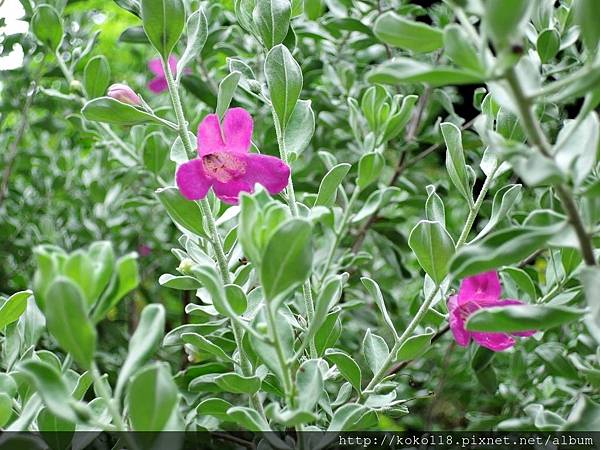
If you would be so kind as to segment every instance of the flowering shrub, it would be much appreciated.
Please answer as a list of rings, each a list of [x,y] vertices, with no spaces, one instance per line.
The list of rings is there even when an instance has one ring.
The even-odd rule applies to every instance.
[[[3,72],[0,120],[4,169],[0,186],[2,257],[0,427],[4,430],[78,431],[220,430],[281,431],[424,430],[599,430],[600,272],[597,267],[600,224],[599,172],[600,28],[594,20],[597,0],[450,0],[446,1],[244,0],[213,2],[190,0],[117,0],[113,2],[20,1],[29,30],[17,37],[25,58],[19,68]],[[302,435],[270,435],[261,446],[312,448]],[[14,36],[6,36],[3,48],[18,48]]]

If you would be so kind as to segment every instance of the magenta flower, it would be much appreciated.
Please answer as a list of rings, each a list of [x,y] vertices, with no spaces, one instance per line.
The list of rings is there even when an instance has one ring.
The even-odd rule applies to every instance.
[[[163,69],[162,62],[160,58],[156,58],[150,60],[148,64],[148,68],[157,76],[148,83],[148,88],[155,93],[160,93],[164,91],[168,90],[168,86],[165,74]],[[176,74],[177,64],[177,58],[171,54],[168,59],[168,63],[170,68],[174,75]]]
[[[253,128],[253,121],[249,113],[242,108],[232,108],[225,113],[221,127],[217,114],[211,114],[204,118],[198,129],[198,151],[199,157],[181,165],[176,174],[177,185],[182,195],[190,200],[204,199],[211,187],[218,198],[229,204],[237,204],[240,192],[253,192],[256,183],[262,184],[271,194],[280,193],[287,186],[290,174],[289,166],[276,157],[265,155],[249,153]]]
[[[137,251],[140,256],[144,257],[149,256],[152,252],[152,248],[145,244],[140,244],[138,247]]]
[[[501,307],[512,305],[520,305],[525,304],[519,300],[505,299],[500,299],[501,289],[499,278],[495,270],[478,275],[465,278],[462,282],[457,295],[450,297],[448,302],[449,316],[449,325],[456,341],[459,345],[467,347],[472,337],[476,343],[493,351],[503,351],[515,345],[515,339],[510,335],[505,333],[491,332],[470,332],[465,329],[465,323],[470,315],[481,308]],[[527,337],[533,335],[536,331],[527,331],[516,333],[511,333],[515,336]]]
[[[117,83],[110,86],[107,91],[108,96],[117,100],[121,102],[136,106],[141,104],[141,100],[137,94],[126,84]]]

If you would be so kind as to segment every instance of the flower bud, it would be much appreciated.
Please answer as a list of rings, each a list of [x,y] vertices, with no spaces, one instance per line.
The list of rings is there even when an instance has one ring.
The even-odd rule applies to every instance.
[[[69,87],[71,92],[76,93],[80,93],[82,90],[82,83],[77,80],[72,80],[70,83]]]
[[[141,105],[141,100],[137,94],[128,86],[124,84],[117,83],[112,85],[108,88],[107,95],[121,102],[136,106],[137,105]]]
[[[179,272],[185,275],[192,275],[192,273],[191,269],[194,267],[195,263],[192,259],[188,258],[184,258],[180,263],[178,268],[177,269]]]

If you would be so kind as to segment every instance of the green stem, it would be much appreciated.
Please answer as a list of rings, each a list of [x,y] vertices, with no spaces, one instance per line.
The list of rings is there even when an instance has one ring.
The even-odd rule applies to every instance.
[[[209,201],[205,198],[199,203],[203,217],[205,218],[211,238],[211,242],[222,280],[224,284],[230,284],[231,280],[227,260],[213,214],[211,210]],[[188,125],[184,115],[183,109],[178,90],[169,64],[163,58],[163,68],[166,78],[173,107],[177,121],[177,129],[187,154],[192,154],[194,150],[191,141],[188,130]],[[244,352],[242,342],[243,331],[239,323],[234,320],[230,320],[237,348],[239,353],[240,365],[244,376],[252,376],[252,368],[250,363]],[[260,414],[264,416],[262,405],[256,393],[250,396],[251,403]]]
[[[312,296],[312,288],[310,279],[304,283],[302,288],[307,318],[307,328],[314,319],[314,304]],[[273,109],[273,116],[280,155],[281,159],[289,166],[289,161],[282,130],[277,117]],[[298,217],[299,213],[295,193],[292,176],[290,174],[287,190],[287,197],[289,209],[294,217]],[[309,344],[310,354],[311,358],[316,358],[318,355],[313,339]]]
[[[317,285],[320,290],[331,265],[337,249],[344,234],[352,212],[352,208],[360,193],[360,189],[356,187],[346,206],[346,208],[342,217],[339,229],[335,231],[334,241],[330,249],[323,269],[318,281]]]
[[[56,51],[55,54],[56,59],[60,69],[70,86],[74,79],[73,75],[72,73],[66,65],[62,57],[59,52],[60,51]]]
[[[283,387],[286,398],[286,402],[289,408],[292,409],[294,405],[294,400],[293,383],[289,365],[286,359],[282,344],[277,329],[276,321],[271,305],[267,304],[265,306],[267,314],[267,323],[270,337],[273,343],[282,374]]]
[[[518,75],[514,68],[510,68],[506,73],[505,77],[511,89],[521,119],[521,123],[530,143],[538,149],[542,155],[553,160],[552,148],[534,113],[533,106],[530,100],[525,93]],[[581,218],[574,198],[570,190],[563,184],[559,184],[555,186],[556,193],[560,200],[578,239],[581,251],[585,264],[589,266],[595,266],[596,262],[590,234],[587,231]]]
[[[392,349],[379,370],[374,376],[361,395],[361,399],[364,399],[365,394],[369,393],[385,376],[391,365],[395,362],[396,354],[403,344],[408,340],[427,312],[439,290],[440,290],[439,284],[429,295],[420,307],[417,313],[402,334],[396,341]],[[475,203],[471,208],[465,224],[455,247],[456,251],[464,245],[485,198],[497,169],[496,167],[487,177]]]
[[[466,241],[481,207],[497,170],[497,166],[486,178],[478,196],[475,202],[471,207],[464,226],[460,236],[456,244],[456,249],[460,248]]]
[[[100,397],[104,399],[107,405],[107,409],[113,420],[114,425],[118,431],[127,431],[127,427],[120,414],[113,400],[107,390],[105,386],[97,366],[95,362],[93,362],[90,371],[91,376],[97,391]]]
[[[402,334],[395,343],[390,352],[382,364],[380,368],[363,391],[361,395],[361,399],[364,399],[366,394],[370,393],[373,389],[385,376],[390,367],[395,361],[397,352],[412,334],[423,318],[429,308],[440,288],[438,285],[424,301],[418,311]]]

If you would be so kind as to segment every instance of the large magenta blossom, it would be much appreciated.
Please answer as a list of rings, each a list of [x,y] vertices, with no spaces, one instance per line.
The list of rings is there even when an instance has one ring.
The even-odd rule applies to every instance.
[[[462,346],[468,346],[471,338],[480,345],[494,351],[502,351],[514,346],[515,340],[511,335],[497,332],[470,332],[465,329],[465,323],[470,315],[481,308],[500,307],[512,305],[523,305],[522,301],[509,299],[500,299],[501,289],[499,277],[495,271],[489,272],[466,278],[462,282],[458,294],[451,297],[448,302],[450,328],[457,343]],[[511,334],[523,337],[531,336],[536,331],[527,331]]]
[[[163,69],[162,62],[160,58],[150,59],[148,66],[149,70],[155,74],[155,78],[154,78],[148,83],[148,87],[152,92],[156,93],[160,93],[164,91],[168,90],[168,85],[165,74]],[[177,66],[177,58],[171,54],[168,59],[168,63],[171,70],[174,75],[176,74]]]
[[[256,183],[263,185],[271,194],[277,194],[284,190],[288,183],[290,172],[289,166],[276,157],[265,155],[249,153],[253,128],[253,121],[249,113],[242,108],[232,108],[225,113],[221,127],[217,114],[210,114],[199,124],[198,135],[198,151],[199,157],[181,165],[176,172],[176,181],[181,194],[192,201],[205,198],[211,186],[218,197],[226,203],[237,204],[240,192],[252,192]]]

